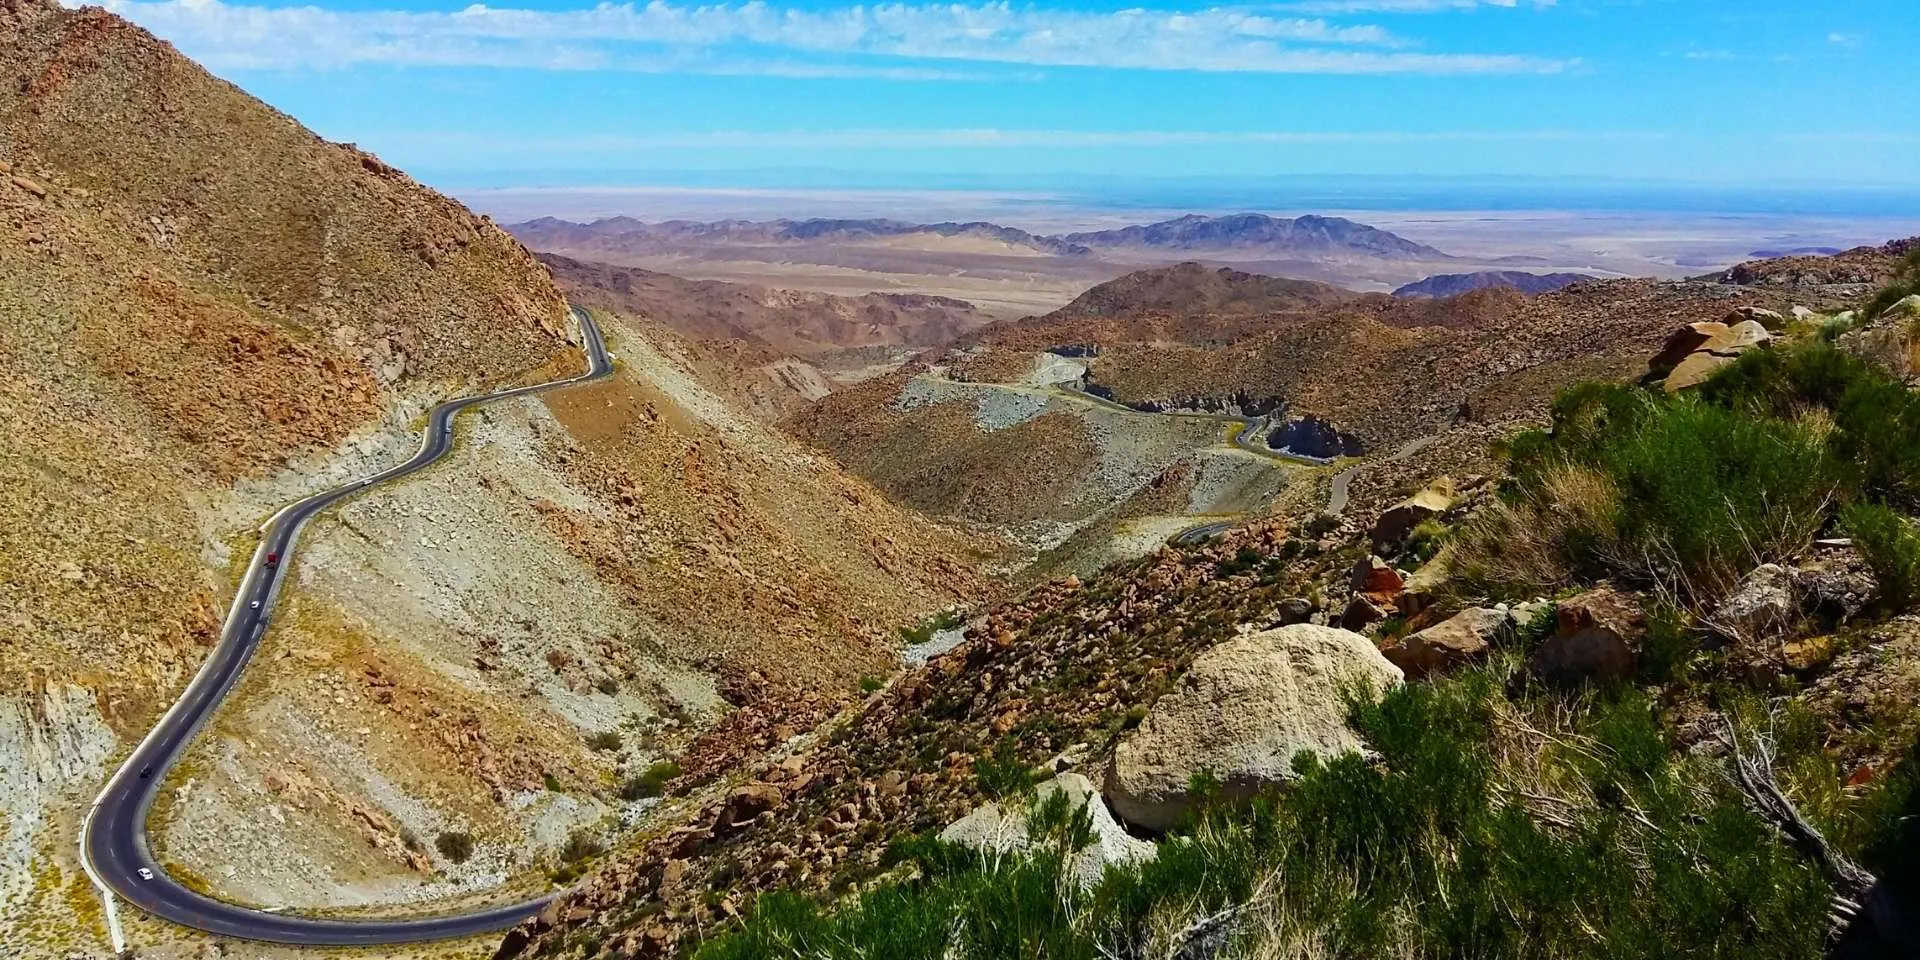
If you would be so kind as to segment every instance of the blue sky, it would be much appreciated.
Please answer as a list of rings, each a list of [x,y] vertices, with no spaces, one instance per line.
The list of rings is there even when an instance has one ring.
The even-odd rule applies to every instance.
[[[431,180],[465,186],[699,184],[1003,186],[1168,178],[1219,179],[1311,175],[1641,178],[1746,185],[1785,182],[1920,185],[1920,12],[1910,0],[1312,0],[1231,5],[1147,0],[1139,7],[1070,0],[992,4],[850,4],[827,0],[698,6],[673,2],[588,5],[568,0],[510,0],[498,7],[426,0],[325,0],[304,6],[219,0],[113,0],[107,7],[150,28],[222,75],[334,139],[354,141]]]

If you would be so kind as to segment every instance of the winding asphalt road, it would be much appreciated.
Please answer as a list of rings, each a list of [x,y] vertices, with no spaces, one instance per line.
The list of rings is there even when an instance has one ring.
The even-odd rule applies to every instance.
[[[1098,405],[1120,412],[1138,415],[1167,416],[1240,424],[1241,428],[1234,436],[1232,444],[1243,451],[1267,458],[1290,463],[1313,466],[1323,466],[1333,461],[1275,449],[1267,445],[1264,438],[1259,435],[1268,424],[1267,417],[1255,418],[1232,414],[1177,411],[1154,412],[1140,410],[1086,391],[1079,380],[1055,385],[1058,389]]]
[[[79,843],[83,866],[106,897],[115,950],[124,949],[112,897],[116,895],[153,916],[221,936],[289,944],[344,945],[409,942],[456,937],[507,928],[538,911],[546,899],[511,904],[463,914],[401,919],[322,919],[262,911],[220,901],[196,892],[169,876],[153,856],[145,823],[167,773],[236,682],[265,633],[301,528],[314,514],[369,487],[411,474],[441,458],[452,448],[455,415],[480,404],[601,379],[614,370],[601,334],[589,313],[573,307],[590,364],[586,374],[563,380],[449,401],[431,409],[420,450],[405,463],[365,479],[313,495],[286,506],[261,526],[261,539],[242,580],[216,646],[185,691],[108,782],[84,819]]]

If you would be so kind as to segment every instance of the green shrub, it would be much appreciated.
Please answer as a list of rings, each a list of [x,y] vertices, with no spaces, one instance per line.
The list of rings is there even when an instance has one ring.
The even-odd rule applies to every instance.
[[[1416,525],[1409,535],[1403,549],[1403,555],[1415,569],[1430,562],[1440,551],[1450,530],[1445,524],[1433,519],[1427,519]]]
[[[928,642],[936,632],[953,629],[962,625],[966,622],[967,617],[965,611],[950,609],[931,616],[912,626],[900,628],[899,635],[902,643],[911,646]]]
[[[586,744],[592,749],[598,751],[608,752],[620,749],[622,742],[621,736],[617,732],[609,730],[596,732],[588,735],[585,739]]]
[[[999,741],[991,753],[975,759],[974,772],[976,784],[983,794],[997,800],[1028,794],[1035,782],[1031,769],[1018,756],[1016,743],[1011,739]]]
[[[1920,536],[1906,518],[1896,511],[1882,505],[1862,503],[1849,506],[1843,513],[1843,524],[1873,573],[1882,605],[1893,611],[1906,611],[1920,598]]]
[[[596,835],[586,829],[577,829],[570,834],[566,843],[558,852],[562,861],[569,864],[576,864],[605,852],[606,846]]]
[[[1868,320],[1874,319],[1896,303],[1908,296],[1920,293],[1920,248],[1909,252],[1896,271],[1895,279],[1877,293],[1864,308],[1863,315]]]
[[[1837,461],[1848,466],[1848,484],[1854,490],[1911,503],[1920,503],[1920,399],[1888,371],[1823,342],[1789,348],[1750,351],[1711,378],[1700,390],[1702,397],[1719,405],[1778,419],[1802,418],[1810,410],[1824,411],[1833,423],[1829,442]]]
[[[452,863],[459,864],[466,862],[471,856],[474,850],[474,841],[470,834],[463,832],[441,832],[436,837],[435,846],[439,853]]]
[[[1658,600],[1647,607],[1646,614],[1646,631],[1639,660],[1640,678],[1649,682],[1658,683],[1685,679],[1688,662],[1698,650],[1699,635],[1686,611],[1670,601]]]
[[[668,782],[681,775],[682,769],[671,760],[664,760],[652,764],[640,774],[629,778],[622,783],[618,792],[621,799],[630,801],[661,796]]]
[[[885,680],[873,675],[864,675],[858,680],[857,688],[861,694],[871,694],[877,692],[885,686]]]
[[[544,789],[550,792],[560,792],[562,788],[560,783],[557,778],[550,772],[542,772],[542,780]]]
[[[1551,588],[1608,576],[1666,584],[1690,599],[1716,598],[1756,564],[1786,559],[1820,530],[1844,485],[1842,469],[1818,432],[1800,424],[1690,398],[1671,399],[1616,385],[1586,385],[1563,393],[1553,405],[1554,433],[1508,448],[1515,481],[1508,496],[1462,529],[1458,567],[1467,581],[1497,592]]]
[[[1085,825],[1057,800],[1029,817],[1041,847],[1025,856],[987,856],[926,837],[898,846],[895,861],[918,867],[910,880],[876,885],[832,909],[786,893],[763,896],[742,928],[701,945],[698,960],[976,960],[1187,956],[1176,932],[1231,907],[1248,911],[1218,956],[1399,956],[1509,958],[1819,957],[1829,890],[1817,866],[1801,860],[1739,797],[1724,775],[1675,758],[1651,701],[1637,693],[1536,702],[1510,699],[1498,665],[1429,683],[1403,685],[1379,700],[1354,703],[1351,722],[1378,756],[1300,757],[1291,789],[1241,806],[1208,806],[1148,863],[1111,868],[1089,894],[1062,880],[1059,853],[1084,839]],[[1504,717],[1519,711],[1552,732],[1518,758],[1498,749]],[[1538,772],[1540,786],[1513,788],[1514,762]],[[1561,796],[1529,799],[1539,789]]]

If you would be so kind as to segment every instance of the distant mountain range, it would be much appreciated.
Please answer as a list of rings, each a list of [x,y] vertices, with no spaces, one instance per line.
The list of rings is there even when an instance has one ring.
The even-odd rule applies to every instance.
[[[1435,275],[1400,287],[1392,292],[1395,297],[1414,297],[1441,298],[1454,296],[1475,290],[1494,288],[1510,288],[1529,295],[1554,291],[1578,282],[1595,279],[1584,274],[1570,273],[1537,274],[1517,271],[1483,271],[1471,273]]]
[[[1826,246],[1800,247],[1784,249],[1765,249],[1751,251],[1749,255],[1756,259],[1771,259],[1795,256],[1832,256],[1844,252],[1842,248]]]
[[[569,246],[613,240],[636,246],[739,244],[756,245],[819,242],[861,243],[918,235],[952,238],[978,238],[1058,256],[1091,256],[1091,249],[984,221],[967,222],[913,223],[884,219],[824,219],[751,221],[734,219],[706,222],[679,220],[650,223],[627,217],[613,217],[584,224],[547,217],[507,227],[510,232],[534,247]]]
[[[1397,259],[1448,259],[1448,255],[1432,247],[1410,241],[1390,232],[1339,217],[1304,216],[1297,218],[1277,218],[1251,213],[1217,217],[1190,215],[1156,223],[1095,232],[1073,233],[1057,238],[1068,243],[1097,248],[1139,248],[1182,251],[1243,250],[1256,247],[1267,253],[1304,257],[1358,255]]]
[[[1305,216],[1285,219],[1250,213],[1216,217],[1190,215],[1160,222],[1050,237],[984,221],[919,224],[885,219],[729,220],[702,222],[680,220],[650,223],[627,217],[614,217],[583,224],[547,217],[510,226],[508,230],[534,248],[578,254],[594,249],[638,253],[695,247],[824,243],[853,245],[880,244],[907,239],[973,239],[1058,257],[1096,257],[1105,251],[1198,254],[1213,252],[1306,260],[1368,258],[1446,261],[1450,255],[1386,231],[1339,217]]]

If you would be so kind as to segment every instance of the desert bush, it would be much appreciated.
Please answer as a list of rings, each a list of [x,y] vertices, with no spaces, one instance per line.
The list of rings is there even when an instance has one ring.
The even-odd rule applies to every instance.
[[[1906,517],[1884,505],[1862,503],[1849,506],[1843,514],[1843,524],[1872,571],[1878,590],[1880,604],[1892,611],[1905,611],[1920,600],[1920,537]]]
[[[586,829],[577,829],[570,834],[567,841],[557,852],[562,861],[571,864],[577,864],[605,851],[606,845],[595,835]]]
[[[630,801],[661,796],[668,782],[681,775],[682,769],[671,760],[653,763],[641,773],[628,779],[622,783],[618,792],[621,799]]]
[[[1431,562],[1443,547],[1450,530],[1447,525],[1433,519],[1422,520],[1411,531],[1403,548],[1403,557],[1417,568]]]
[[[1827,438],[1837,462],[1848,467],[1846,480],[1854,490],[1911,504],[1920,502],[1920,399],[1889,371],[1822,342],[1775,350],[1751,351],[1712,377],[1701,389],[1702,397],[1715,404],[1767,417],[1831,422]]]
[[[469,859],[474,850],[474,841],[470,834],[463,832],[441,832],[436,837],[435,846],[439,853],[452,863],[460,864]]]
[[[1820,433],[1802,424],[1690,398],[1671,399],[1615,385],[1587,385],[1564,392],[1553,405],[1554,430],[1508,446],[1514,481],[1500,503],[1462,528],[1458,567],[1468,581],[1499,593],[1540,589],[1609,576],[1666,585],[1692,600],[1715,598],[1755,565],[1787,558],[1819,531],[1844,489],[1843,472]]]
[[[965,611],[950,609],[931,616],[911,626],[900,628],[899,635],[902,643],[909,646],[927,643],[936,632],[952,629],[966,623]]]
[[[622,739],[618,732],[609,730],[592,733],[585,737],[585,744],[593,750],[607,752],[621,749]]]

